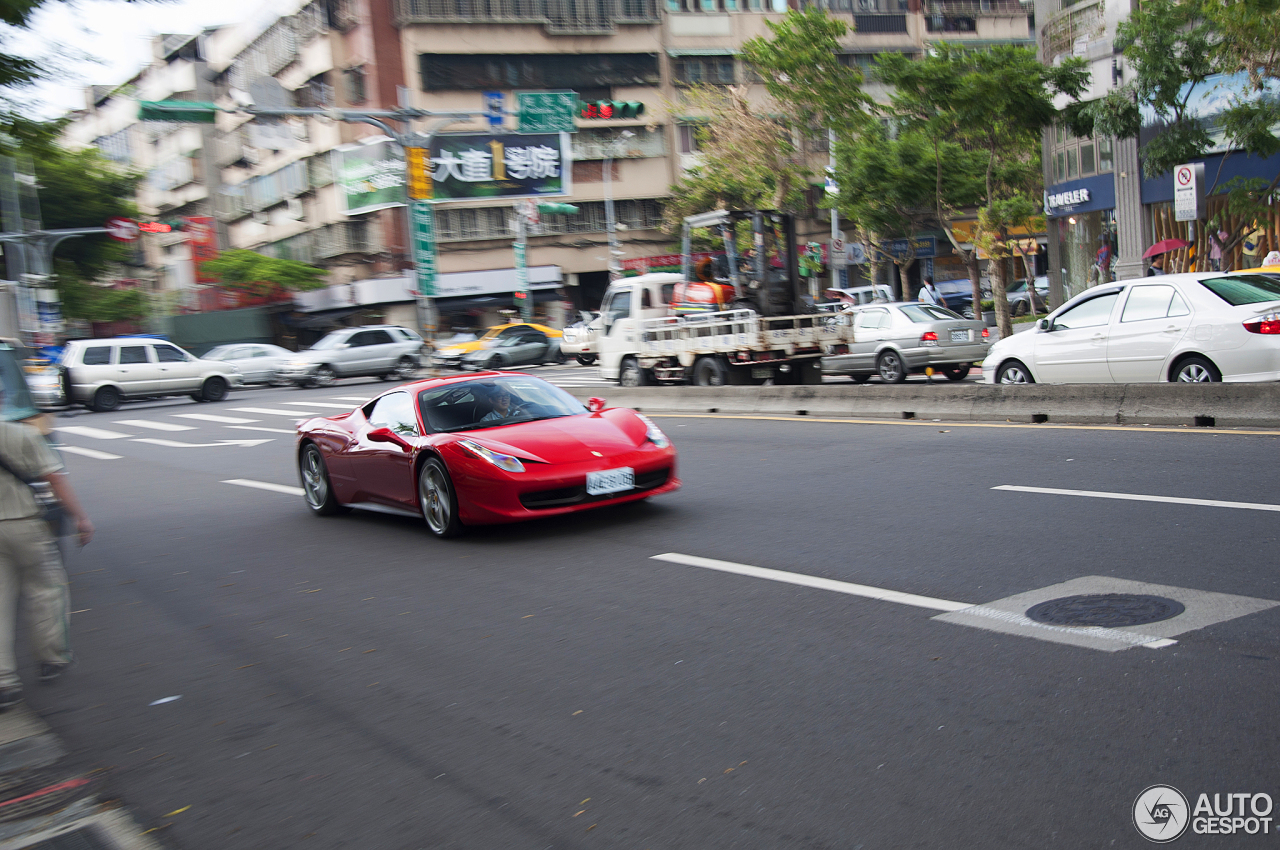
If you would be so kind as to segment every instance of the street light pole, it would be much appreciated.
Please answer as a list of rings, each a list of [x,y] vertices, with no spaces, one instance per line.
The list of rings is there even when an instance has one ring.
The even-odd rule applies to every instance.
[[[622,252],[618,242],[612,190],[612,164],[616,154],[615,148],[635,135],[631,130],[624,130],[607,146],[603,172],[605,199],[605,206],[609,256],[607,265],[610,283],[622,277],[622,269],[620,259]]]

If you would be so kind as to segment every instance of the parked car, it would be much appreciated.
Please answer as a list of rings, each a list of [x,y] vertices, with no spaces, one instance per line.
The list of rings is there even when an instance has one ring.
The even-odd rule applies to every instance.
[[[524,521],[643,499],[679,489],[675,448],[654,422],[627,408],[605,409],[602,399],[593,399],[590,410],[560,388],[530,375],[487,373],[421,381],[390,391],[350,412],[298,423],[297,461],[306,505],[317,515],[332,515],[354,507],[423,517],[430,532],[439,537],[453,537],[467,526]],[[343,473],[331,476],[328,470],[337,468]]]
[[[1020,316],[1029,313],[1029,305],[1033,305],[1037,313],[1046,313],[1049,291],[1049,281],[1047,276],[1035,277],[1033,286],[1029,291],[1026,279],[1019,279],[1013,282],[1006,290],[1010,311],[1013,316]]]
[[[372,325],[334,330],[308,349],[294,354],[282,367],[279,373],[281,379],[300,387],[329,385],[339,378],[362,376],[378,376],[385,380],[407,380],[420,368],[425,349],[424,341],[414,331],[401,327],[386,325]]]
[[[280,369],[295,356],[294,352],[276,345],[254,343],[252,344],[233,344],[218,346],[205,353],[201,359],[218,361],[234,365],[238,369],[245,383],[269,383],[274,384],[281,381],[279,374]]]
[[[499,370],[518,366],[565,362],[566,356],[561,349],[561,340],[551,337],[539,330],[526,326],[519,334],[503,336],[490,346],[464,355],[460,364],[463,369]]]
[[[986,382],[1025,383],[1280,381],[1280,279],[1266,274],[1227,274],[1210,272],[1145,278],[1094,287],[1070,300],[1031,329],[998,341],[982,364]]]
[[[821,360],[824,373],[847,376],[857,383],[864,383],[876,374],[886,383],[902,383],[909,373],[919,373],[930,367],[952,381],[958,381],[967,376],[973,363],[983,360],[989,348],[990,331],[982,322],[966,319],[940,306],[918,303],[887,303],[852,308],[856,342],[838,347],[836,351]]]
[[[472,352],[488,347],[500,339],[519,335],[526,329],[534,329],[558,340],[562,335],[560,331],[541,324],[529,323],[509,323],[489,328],[478,340],[450,345],[437,349],[433,358],[436,365],[444,367],[461,368],[463,357]]]
[[[887,285],[880,284],[846,288],[829,288],[823,291],[823,296],[847,305],[858,305],[871,303],[874,301],[889,302],[893,300],[893,290]]]
[[[111,339],[70,341],[66,345],[58,368],[60,394],[54,403],[82,404],[96,411],[114,411],[127,398],[189,395],[198,402],[219,401],[226,397],[230,389],[244,385],[242,377],[234,365],[197,358],[170,342],[148,338],[124,337]]]
[[[936,287],[945,302],[945,308],[968,319],[978,318],[973,309],[973,302],[972,283],[967,279],[936,282]]]

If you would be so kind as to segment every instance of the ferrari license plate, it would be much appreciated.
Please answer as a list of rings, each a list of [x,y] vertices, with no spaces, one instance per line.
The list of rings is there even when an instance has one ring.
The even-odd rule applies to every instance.
[[[952,329],[950,336],[952,342],[965,342],[969,341],[970,334],[969,330],[956,330]]]
[[[601,495],[634,489],[634,472],[632,468],[620,468],[611,470],[587,473],[586,486],[588,495]]]

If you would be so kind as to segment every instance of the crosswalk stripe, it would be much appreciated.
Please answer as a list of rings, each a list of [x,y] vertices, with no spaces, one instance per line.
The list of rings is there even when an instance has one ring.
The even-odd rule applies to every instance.
[[[135,420],[119,420],[115,424],[169,432],[195,430],[193,426],[184,425],[159,421]]]
[[[60,451],[102,460],[108,460],[121,459],[122,456],[101,451],[74,446],[64,445],[60,445],[57,447]]]
[[[274,409],[270,408],[246,407],[231,408],[236,411],[278,415],[285,415],[297,418],[301,418],[318,415],[316,413],[308,411]]]
[[[346,410],[351,410],[353,406],[349,404],[339,404],[316,402],[282,402],[285,404],[306,407],[339,408]]]
[[[294,430],[256,426],[232,425],[227,427],[230,429],[247,430],[261,432],[276,433],[293,435],[298,433]]]
[[[60,432],[95,439],[109,440],[114,439],[131,438],[135,435],[84,426],[61,426],[54,429]]]
[[[304,491],[300,487],[296,487],[246,479],[231,479],[220,482],[233,485],[276,492],[292,495],[303,495]]]
[[[193,414],[172,414],[173,416],[202,421],[207,421],[228,424],[245,424],[261,421],[256,419],[233,417],[205,414],[191,413]]]

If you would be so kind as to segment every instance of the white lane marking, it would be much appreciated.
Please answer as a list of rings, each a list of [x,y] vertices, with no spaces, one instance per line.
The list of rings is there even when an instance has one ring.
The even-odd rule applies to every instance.
[[[297,418],[303,418],[318,415],[313,412],[305,411],[252,407],[231,408],[236,411],[278,415],[285,415]]]
[[[362,404],[372,399],[372,397],[332,397],[333,400],[338,401],[344,401],[353,402],[357,404]]]
[[[304,491],[299,487],[290,486],[244,479],[231,479],[220,482],[239,486],[294,495],[303,495]]]
[[[96,459],[107,460],[121,459],[122,456],[96,450],[66,445],[60,445],[56,447],[61,451],[84,456]]]
[[[274,433],[296,435],[298,431],[287,429],[280,429],[267,427],[238,425],[226,426],[230,429],[247,430],[252,431]]]
[[[653,559],[776,581],[935,610],[951,612],[970,608],[972,604],[934,598],[796,573],[757,567],[678,553],[666,553],[652,556]]]
[[[249,440],[222,440],[217,442],[194,444],[157,438],[137,438],[132,441],[168,447],[181,448],[194,448],[230,446],[251,447],[274,441],[271,439]]]
[[[107,440],[114,439],[131,438],[135,435],[83,426],[61,426],[54,429],[60,432],[90,438]]]
[[[172,423],[158,421],[136,420],[118,420],[115,424],[169,432],[173,432],[191,430],[195,430],[195,426],[190,426]]]
[[[285,404],[306,407],[337,408],[348,410],[352,410],[354,405],[348,404],[339,404],[316,402],[282,402]]]
[[[1280,505],[1272,504],[1199,499],[1093,491],[1030,487],[1010,485],[1000,485],[991,489],[998,490],[1041,494],[1077,496],[1106,499],[1139,501],[1254,510],[1280,512]]]
[[[261,421],[260,420],[247,418],[222,416],[210,414],[189,413],[185,414],[172,414],[173,416],[202,421],[206,421],[227,424],[244,424]]]

